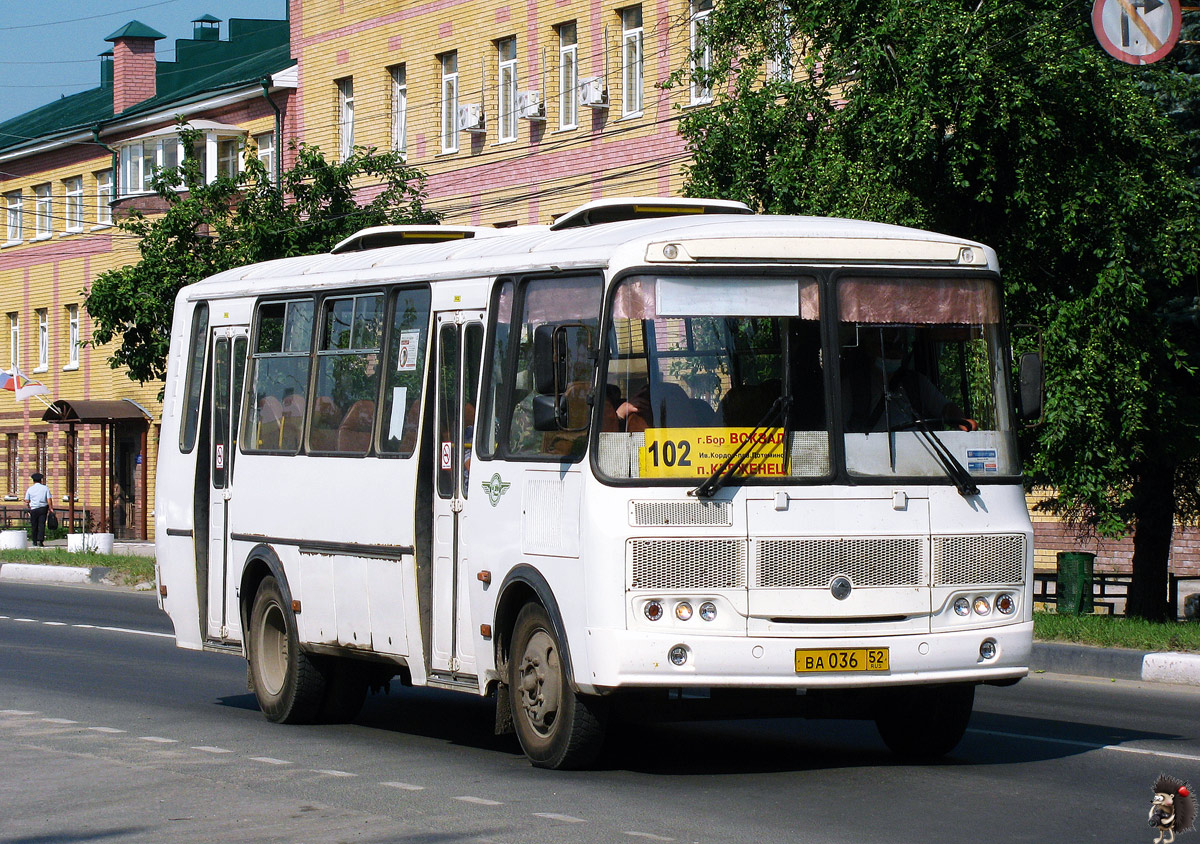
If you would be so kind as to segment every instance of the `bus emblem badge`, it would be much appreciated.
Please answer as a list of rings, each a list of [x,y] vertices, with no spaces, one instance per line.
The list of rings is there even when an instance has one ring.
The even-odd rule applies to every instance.
[[[503,481],[498,473],[495,473],[490,480],[482,484],[483,490],[487,493],[491,506],[496,507],[502,495],[511,487],[511,483]]]
[[[844,600],[849,596],[852,590],[852,585],[848,578],[840,576],[833,580],[830,590],[834,598],[838,600]]]

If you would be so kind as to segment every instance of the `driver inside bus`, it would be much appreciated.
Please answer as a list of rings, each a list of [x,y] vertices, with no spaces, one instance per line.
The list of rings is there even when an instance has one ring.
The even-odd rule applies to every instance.
[[[959,407],[944,396],[934,383],[914,366],[915,330],[910,328],[890,326],[859,326],[858,345],[843,352],[842,365],[843,417],[845,431],[858,433],[886,431],[913,427],[919,422],[952,426],[963,431],[978,430],[977,421],[967,417]]]

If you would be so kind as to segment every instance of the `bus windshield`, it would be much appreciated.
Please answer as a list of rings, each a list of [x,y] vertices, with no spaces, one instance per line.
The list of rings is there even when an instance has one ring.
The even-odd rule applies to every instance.
[[[599,470],[613,480],[653,479],[700,482],[725,467],[730,480],[765,479],[830,480],[836,471],[830,426],[844,439],[846,472],[863,480],[909,478],[950,483],[953,475],[932,434],[972,478],[1017,474],[1016,454],[1008,421],[1007,386],[1000,347],[998,291],[990,280],[845,277],[836,284],[839,321],[831,338],[837,349],[837,372],[826,377],[820,302],[822,288],[815,277],[698,277],[636,276],[621,281],[614,292],[606,344],[605,379],[596,459]]]

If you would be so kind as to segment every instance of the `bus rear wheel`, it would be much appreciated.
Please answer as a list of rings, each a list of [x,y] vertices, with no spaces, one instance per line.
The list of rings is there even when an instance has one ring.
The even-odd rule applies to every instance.
[[[975,687],[969,684],[954,684],[905,687],[886,690],[878,700],[875,720],[879,732],[888,748],[898,755],[910,759],[935,759],[948,753],[956,747],[963,737],[972,712]]]
[[[326,680],[314,660],[300,649],[295,619],[290,607],[286,605],[279,585],[274,577],[268,576],[261,583],[255,597],[250,614],[250,627],[247,642],[251,681],[255,695],[262,711],[269,720],[279,723],[310,723],[316,720],[326,696]]]
[[[595,759],[603,745],[606,709],[599,698],[577,694],[570,687],[561,658],[561,645],[544,607],[529,603],[519,613],[513,632],[509,661],[509,682],[508,689],[515,730],[523,750],[534,766],[555,769],[587,767]]]

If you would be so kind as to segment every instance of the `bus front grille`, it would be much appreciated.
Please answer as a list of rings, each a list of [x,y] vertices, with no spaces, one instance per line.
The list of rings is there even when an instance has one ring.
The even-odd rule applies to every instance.
[[[629,583],[631,589],[721,589],[744,588],[746,584],[746,544],[744,540],[663,539],[659,540],[629,540]]]
[[[840,575],[848,578],[854,586],[920,586],[927,583],[924,539],[917,537],[902,538],[823,539],[762,539],[754,541],[752,588],[826,588],[835,577]]]
[[[716,502],[700,500],[674,501],[635,500],[630,502],[631,524],[635,526],[732,526],[732,508],[728,502]]]
[[[978,585],[982,586],[1023,584],[1026,550],[1026,537],[1021,534],[994,534],[988,535],[934,536],[932,544],[933,582],[935,586]]]

